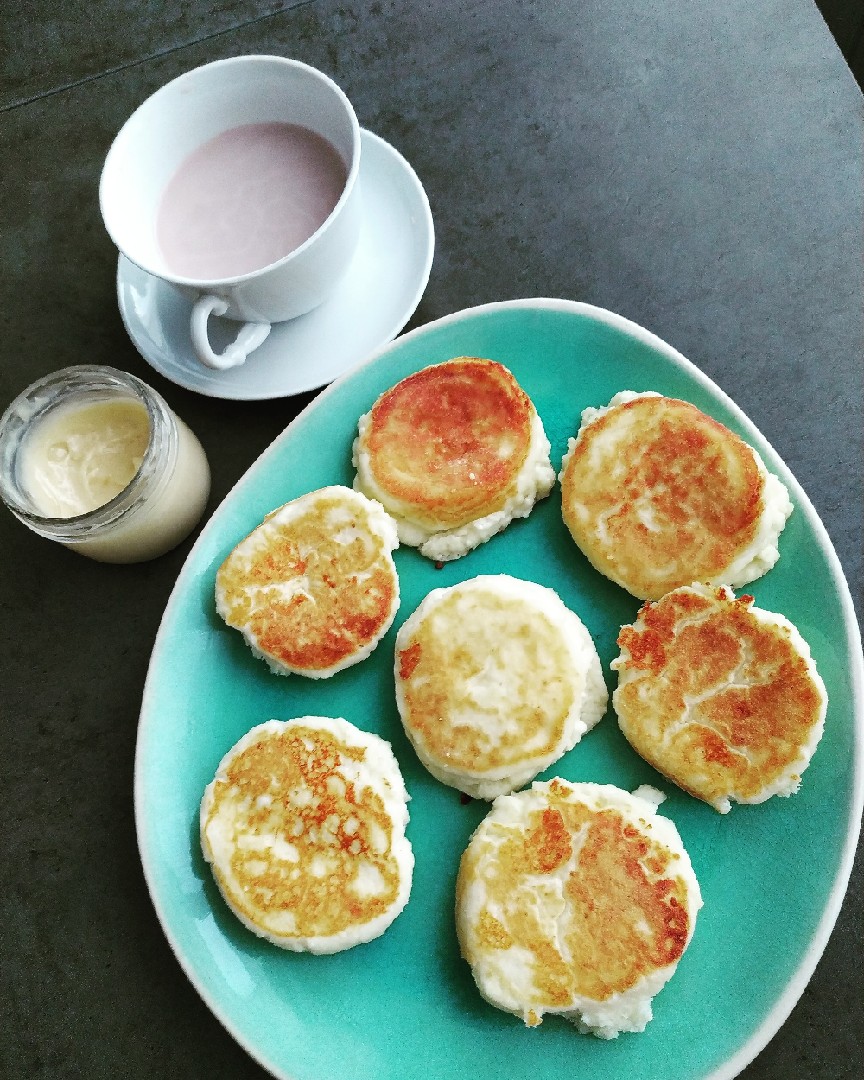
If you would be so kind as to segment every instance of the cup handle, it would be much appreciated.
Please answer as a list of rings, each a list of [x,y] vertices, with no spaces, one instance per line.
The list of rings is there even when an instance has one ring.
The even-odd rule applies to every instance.
[[[226,313],[228,305],[225,301],[211,294],[206,294],[198,299],[192,310],[190,324],[191,337],[194,350],[199,361],[205,365],[216,370],[224,370],[243,364],[250,353],[260,346],[270,333],[271,327],[269,323],[248,322],[243,325],[233,343],[229,344],[220,355],[215,353],[210,344],[207,332],[207,323],[211,314],[218,316]]]

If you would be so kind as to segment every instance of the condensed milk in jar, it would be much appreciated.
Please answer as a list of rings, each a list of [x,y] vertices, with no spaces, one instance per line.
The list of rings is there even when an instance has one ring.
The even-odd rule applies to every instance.
[[[132,375],[107,366],[79,365],[50,374],[24,390],[0,417],[0,496],[14,515],[39,535],[52,539],[81,554],[103,562],[126,563],[146,561],[167,552],[187,537],[203,515],[211,485],[207,459],[197,438],[156,391]]]

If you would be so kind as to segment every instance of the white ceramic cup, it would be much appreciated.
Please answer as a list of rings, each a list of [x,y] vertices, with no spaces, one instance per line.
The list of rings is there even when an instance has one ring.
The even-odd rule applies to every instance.
[[[190,333],[195,354],[202,363],[217,370],[237,366],[268,336],[271,323],[296,318],[321,304],[348,268],[359,237],[361,206],[359,189],[360,129],[354,110],[342,90],[325,74],[298,61],[275,56],[251,55],[217,61],[192,70],[163,86],[134,112],[115,138],[104,164],[99,187],[100,207],[106,229],[119,250],[142,270],[173,285],[193,301]],[[306,127],[326,139],[337,150],[347,169],[347,181],[333,212],[310,238],[281,259],[261,269],[235,277],[215,280],[196,280],[171,273],[159,249],[156,232],[157,210],[165,187],[183,161],[202,144],[234,126],[282,121]],[[244,322],[235,341],[220,354],[213,353],[207,334],[207,323],[211,313]]]

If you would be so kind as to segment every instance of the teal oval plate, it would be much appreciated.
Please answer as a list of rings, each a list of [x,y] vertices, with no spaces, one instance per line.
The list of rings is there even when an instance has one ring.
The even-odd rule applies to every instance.
[[[135,805],[141,859],[156,911],[181,965],[214,1014],[266,1070],[290,1080],[491,1080],[565,1076],[570,1080],[700,1080],[735,1076],[780,1027],[806,984],[836,919],[851,868],[862,805],[861,733],[862,669],[860,639],[847,586],[827,535],[807,498],[781,460],[731,400],[675,350],[633,323],[589,305],[553,300],[527,300],[488,305],[456,314],[411,332],[335,383],[309,406],[256,462],[207,523],[177,580],[155,644],[144,694],[137,745]],[[461,560],[437,568],[410,548],[396,551],[403,600],[395,624],[370,659],[325,681],[276,677],[214,614],[214,572],[233,546],[279,504],[323,485],[352,482],[351,451],[357,419],[383,390],[419,367],[464,354],[494,358],[507,365],[536,404],[558,465],[585,407],[605,404],[619,389],[654,390],[691,401],[749,440],[789,487],[796,508],[780,540],[781,561],[749,589],[760,606],[790,617],[808,641],[830,696],[825,733],[797,795],[719,814],[666,783],[629,749],[610,714],[547,774],[632,788],[647,781],[668,792],[661,811],[677,823],[705,897],[692,942],[674,977],[654,1001],[654,1018],[644,1032],[601,1042],[553,1016],[533,1030],[482,1001],[456,945],[452,897],[458,859],[488,804],[461,802],[459,793],[438,783],[420,766],[400,727],[391,681],[395,631],[428,591],[482,573],[507,573],[553,587],[584,620],[596,642],[608,678],[619,626],[634,618],[639,602],[597,574],[575,548],[561,521],[559,488],[530,515]],[[307,714],[341,716],[392,741],[412,797],[408,832],[417,860],[409,905],[381,938],[331,957],[283,952],[251,935],[225,908],[199,851],[198,803],[222,756],[246,730],[263,721]]]

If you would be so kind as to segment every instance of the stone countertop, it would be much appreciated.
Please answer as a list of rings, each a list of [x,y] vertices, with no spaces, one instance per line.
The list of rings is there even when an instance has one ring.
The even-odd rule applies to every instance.
[[[113,136],[138,103],[167,80],[196,65],[239,53],[271,52],[302,59],[328,72],[351,97],[363,126],[385,137],[409,159],[427,188],[438,242],[431,280],[411,327],[474,304],[527,296],[567,297],[611,309],[655,332],[694,362],[743,408],[795,473],[827,527],[862,615],[862,96],[816,8],[809,0],[754,0],[668,6],[650,0],[363,2],[112,3],[60,7],[36,1],[4,15],[0,205],[0,407],[41,375],[76,362],[112,364],[154,385],[200,437],[213,469],[212,509],[311,396],[243,404],[198,396],[162,379],[140,358],[124,332],[115,301],[116,254],[100,222],[97,197],[98,174]],[[5,625],[0,681],[5,819],[0,866],[4,1022],[0,1074],[10,1077],[261,1077],[265,1075],[207,1011],[169,950],[146,892],[135,843],[132,792],[136,723],[150,650],[167,597],[193,539],[152,564],[102,567],[37,537],[0,513],[0,603]],[[742,1075],[751,1080],[851,1080],[864,1074],[859,1017],[864,994],[860,948],[864,883],[859,859],[839,920],[816,972],[789,1020]]]

